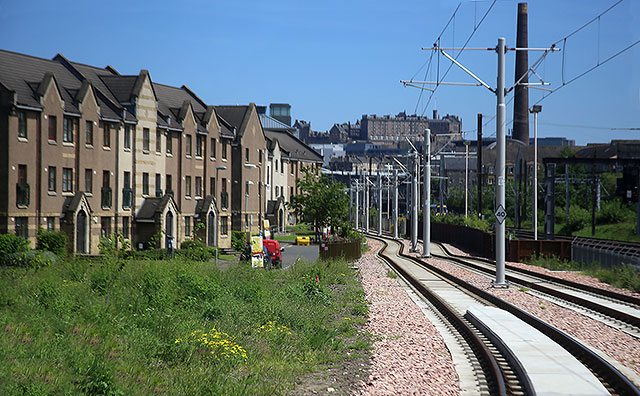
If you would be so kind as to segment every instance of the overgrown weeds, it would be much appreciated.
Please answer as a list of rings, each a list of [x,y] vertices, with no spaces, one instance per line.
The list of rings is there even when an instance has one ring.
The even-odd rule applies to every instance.
[[[185,260],[153,261],[117,260],[113,263],[75,259],[71,259],[36,271],[5,267],[0,276],[0,392],[7,395],[31,393],[44,394],[144,395],[153,393],[215,395],[252,394],[287,394],[294,384],[296,376],[345,358],[344,350],[367,349],[367,338],[355,336],[353,323],[363,323],[369,308],[348,261],[298,263],[287,271],[266,271],[236,264],[221,272],[211,263]]]

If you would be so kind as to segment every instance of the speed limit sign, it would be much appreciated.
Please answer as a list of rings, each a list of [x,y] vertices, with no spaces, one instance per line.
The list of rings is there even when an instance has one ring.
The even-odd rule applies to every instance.
[[[502,224],[504,221],[506,219],[507,215],[506,211],[502,205],[499,205],[495,213],[496,218],[499,223]]]

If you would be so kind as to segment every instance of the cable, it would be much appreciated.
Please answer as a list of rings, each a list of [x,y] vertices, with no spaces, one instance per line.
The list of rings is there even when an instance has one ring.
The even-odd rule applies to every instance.
[[[580,74],[566,82],[563,81],[563,84],[559,87],[551,92],[542,96],[535,104],[538,104],[549,96],[554,93],[578,79],[610,61],[628,50],[632,48],[636,45],[640,43],[639,39],[628,46],[606,59],[600,63],[592,67]]]
[[[589,21],[584,24],[580,27],[568,35],[554,43],[556,45],[560,43],[562,41],[564,41],[585,28],[615,7],[620,4],[623,0],[619,0],[607,9]]]
[[[640,127],[607,127],[593,126],[583,125],[567,124],[559,123],[541,122],[539,121],[540,124],[552,126],[556,126],[572,128],[588,129],[601,130],[612,130],[629,131],[633,131],[640,130]]]
[[[494,6],[498,0],[493,0],[492,4],[490,5],[488,9],[483,16],[478,24],[473,30],[470,35],[465,42],[458,54],[458,55],[453,58],[457,60],[457,59],[462,53],[464,49],[475,34]],[[424,115],[435,93],[440,85],[436,84],[434,91],[431,92],[428,100],[424,107],[421,115]],[[451,69],[453,65],[451,62],[449,66],[442,77],[442,81],[446,77],[448,73]],[[438,47],[439,45],[439,37],[438,39]],[[441,81],[439,78],[437,82]]]

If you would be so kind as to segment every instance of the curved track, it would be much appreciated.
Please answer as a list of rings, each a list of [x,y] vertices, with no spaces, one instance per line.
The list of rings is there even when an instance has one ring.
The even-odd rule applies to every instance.
[[[484,300],[498,307],[507,311],[538,330],[557,343],[579,360],[598,377],[612,394],[623,395],[633,395],[640,396],[640,390],[614,367],[595,353],[570,336],[515,306],[481,289],[467,283],[424,261],[414,257],[408,256],[400,252],[401,256],[415,262]],[[459,262],[460,258],[442,256],[438,259]],[[382,240],[386,242],[386,238],[368,235],[373,238]],[[465,257],[465,259],[476,259]]]

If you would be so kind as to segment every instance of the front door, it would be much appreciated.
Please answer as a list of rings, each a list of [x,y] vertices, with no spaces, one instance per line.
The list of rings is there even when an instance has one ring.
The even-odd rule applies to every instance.
[[[209,212],[208,216],[207,229],[207,242],[208,246],[214,246],[215,244],[216,232],[216,224],[215,217],[213,212]]]
[[[84,210],[80,210],[77,215],[76,224],[76,253],[86,253],[86,240],[87,220],[87,216]]]
[[[173,234],[173,218],[174,218],[173,214],[169,211],[168,211],[165,218],[165,237],[166,235],[165,247],[169,248],[170,244],[174,244],[175,242]],[[171,247],[175,248],[175,245]]]

